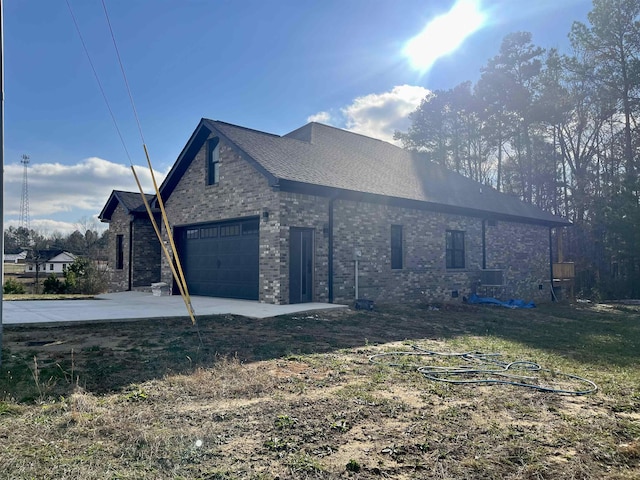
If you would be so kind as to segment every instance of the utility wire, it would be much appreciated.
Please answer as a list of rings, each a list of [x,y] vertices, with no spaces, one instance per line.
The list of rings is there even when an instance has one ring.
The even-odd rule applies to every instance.
[[[161,215],[165,226],[168,238],[173,254],[173,259],[166,248],[163,249],[168,263],[172,265],[175,260],[176,269],[171,268],[178,286],[182,297],[193,325],[197,327],[201,345],[202,339],[188,290],[186,280],[179,257],[161,195],[158,187],[139,119],[133,97],[122,61],[104,0],[102,0],[102,4],[104,12],[125,85],[128,93],[131,105],[137,124],[155,192],[157,201],[161,211]],[[155,219],[136,175],[134,166],[131,165],[132,172],[136,178],[140,192],[145,204],[146,209],[151,221],[154,225],[159,242],[164,246],[163,240],[159,230],[155,225]]]
[[[114,114],[112,110],[104,89],[101,82],[91,58],[74,13],[68,0],[65,0],[75,27],[87,58],[105,103],[108,110],[117,133],[130,164],[132,164],[131,156],[130,156],[123,137],[119,128]]]
[[[120,55],[104,0],[101,1],[120,68],[143,145],[155,191],[162,210],[162,216],[165,223],[178,268],[178,273],[173,268],[173,262],[165,246],[165,253],[179,287],[181,295],[184,301],[193,324],[196,327],[201,347],[203,343],[201,334],[187,289],[186,280],[179,261],[166,214],[155,178],[135,104]],[[93,63],[76,18],[70,5],[69,0],[65,0],[77,32],[79,36],[84,50],[108,110],[128,159],[147,211],[156,231],[159,243],[164,247],[161,235],[155,221],[153,214],[147,201],[138,178],[131,158],[101,82]]]
[[[102,0],[102,4],[112,40],[118,61],[130,101],[131,105],[138,128],[143,144],[146,144],[137,112],[130,87],[127,78],[121,58],[109,17],[105,2]]]

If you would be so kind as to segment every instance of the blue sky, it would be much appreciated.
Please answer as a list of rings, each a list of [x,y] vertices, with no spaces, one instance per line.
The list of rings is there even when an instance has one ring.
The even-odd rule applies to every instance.
[[[155,170],[161,178],[177,157],[202,116],[282,135],[314,119],[390,141],[394,129],[406,129],[406,115],[415,108],[428,90],[450,88],[465,80],[476,81],[485,62],[497,53],[503,36],[514,31],[532,31],[534,44],[569,51],[567,35],[574,20],[586,22],[591,0],[476,0],[487,18],[485,26],[467,38],[457,50],[437,61],[428,72],[417,72],[402,52],[407,41],[420,32],[431,19],[450,10],[453,0],[105,0],[112,26]],[[43,233],[69,232],[97,215],[113,189],[136,190],[127,158],[85,54],[65,0],[4,0],[5,88],[5,225],[18,225],[22,178],[21,155],[30,155],[29,188],[31,227]],[[68,0],[71,6],[134,165],[145,165],[144,153],[100,0]]]

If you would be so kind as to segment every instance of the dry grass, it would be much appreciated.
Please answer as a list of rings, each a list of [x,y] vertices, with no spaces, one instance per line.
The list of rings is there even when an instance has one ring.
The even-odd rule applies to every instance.
[[[46,395],[32,391],[32,401],[0,401],[0,470],[9,478],[101,479],[106,478],[296,479],[463,478],[508,479],[640,479],[640,374],[635,366],[639,334],[638,310],[592,308],[580,310],[561,306],[524,312],[484,309],[433,312],[414,308],[294,316],[261,321],[230,317],[211,317],[200,321],[205,345],[198,346],[194,332],[180,322],[94,325],[93,339],[87,338],[91,327],[56,329],[10,329],[5,334],[6,358],[13,358],[3,369],[13,368],[13,384],[18,386],[19,362],[36,353],[26,345],[44,337],[61,343],[38,347],[40,383],[54,377],[57,382]],[[459,386],[429,381],[414,371],[369,363],[372,354],[409,348],[414,343],[437,351],[500,350],[509,358],[533,359],[546,366],[591,378],[602,387],[594,396],[562,396],[509,386]],[[75,348],[73,368],[64,362],[65,348]],[[67,375],[49,376],[48,366],[57,364]],[[5,396],[15,397],[20,393],[5,381]],[[27,393],[28,377],[20,391]],[[100,381],[91,375],[107,375]]]
[[[10,301],[42,300],[63,300],[92,299],[96,296],[92,295],[78,294],[32,294],[27,293],[23,294],[3,294],[3,300]]]

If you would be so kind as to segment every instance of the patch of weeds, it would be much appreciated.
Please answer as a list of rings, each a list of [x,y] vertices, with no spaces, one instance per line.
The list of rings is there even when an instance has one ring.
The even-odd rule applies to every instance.
[[[263,445],[269,450],[274,451],[280,451],[287,450],[288,446],[287,442],[283,439],[276,437],[272,437],[265,441]]]
[[[352,472],[356,473],[360,472],[361,468],[360,464],[355,460],[351,459],[350,459],[346,465],[346,469],[348,472]]]
[[[147,392],[142,389],[142,388],[139,387],[134,390],[126,394],[125,397],[126,400],[131,402],[135,402],[147,400],[149,397]]]
[[[296,454],[288,459],[287,465],[290,469],[292,474],[311,473],[318,473],[324,471],[324,469],[318,460],[315,459],[307,454]]]
[[[38,393],[38,399],[40,402],[44,401],[53,390],[57,383],[57,379],[52,376],[47,375],[43,377],[44,372],[41,368],[38,363],[37,357],[35,355],[33,358],[33,368],[30,367],[32,377],[36,388]],[[43,378],[48,378],[47,380],[43,380]]]
[[[274,423],[276,428],[280,430],[282,430],[287,429],[292,427],[297,423],[297,419],[293,418],[288,415],[278,415]]]
[[[331,428],[332,430],[336,430],[343,433],[347,431],[351,428],[351,426],[346,420],[342,419],[332,423]]]
[[[619,429],[619,435],[623,438],[633,439],[636,438],[640,438],[640,425],[635,421],[623,419],[618,420]]]
[[[215,472],[208,472],[206,478],[209,480],[232,480],[238,477],[233,476],[233,474],[225,471],[221,472],[219,471]]]
[[[337,396],[344,398],[351,398],[356,399],[357,403],[366,404],[373,406],[377,405],[379,403],[377,398],[371,393],[374,387],[370,384],[360,383],[356,383],[347,385],[336,393]]]
[[[16,415],[20,414],[22,410],[20,406],[4,402],[0,402],[0,416],[3,415]]]
[[[81,352],[97,352],[101,350],[101,346],[97,345],[93,345],[93,346],[82,348]]]

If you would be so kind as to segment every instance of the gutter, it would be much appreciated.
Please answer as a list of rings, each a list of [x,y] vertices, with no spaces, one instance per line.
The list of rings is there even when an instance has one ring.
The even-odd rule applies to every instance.
[[[128,264],[128,291],[132,291],[132,278],[133,246],[133,233],[134,223],[131,219],[129,223],[129,227]]]
[[[483,219],[482,222],[482,269],[486,271],[486,219]]]
[[[551,301],[557,301],[554,290],[553,282],[554,278],[553,273],[553,260],[552,237],[552,228],[554,227],[549,227],[549,267],[550,283],[550,287]]]
[[[329,198],[328,217],[328,289],[328,302],[333,304],[334,300],[333,265],[333,246],[334,240],[333,236],[334,212],[334,202],[335,198]]]

